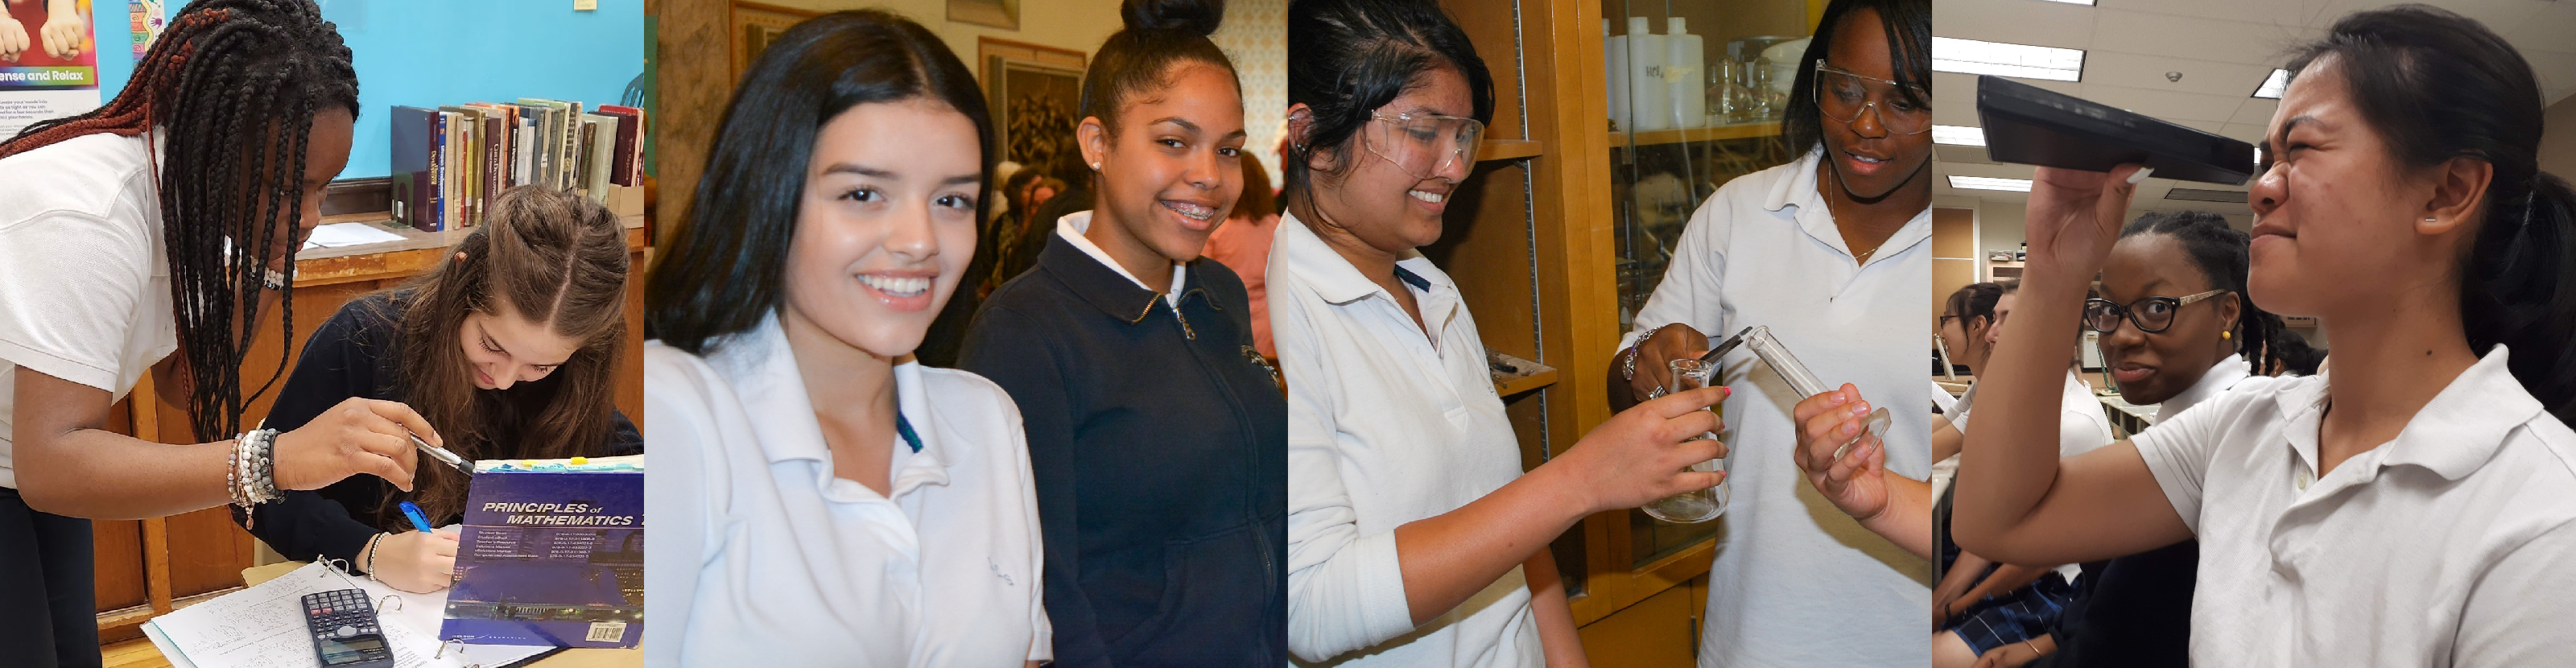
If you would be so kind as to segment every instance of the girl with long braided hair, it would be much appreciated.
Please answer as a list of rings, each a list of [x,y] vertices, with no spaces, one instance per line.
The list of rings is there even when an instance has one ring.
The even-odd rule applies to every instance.
[[[243,408],[268,385],[245,394],[242,367],[267,308],[279,308],[286,341],[294,340],[291,301],[284,299],[300,238],[319,221],[322,190],[346,163],[359,102],[350,52],[311,0],[200,0],[178,13],[114,101],[90,113],[35,124],[0,145],[0,612],[0,662],[15,666],[98,665],[87,519],[149,518],[233,503],[254,505],[365,472],[409,489],[414,456],[406,431],[437,444],[441,439],[418,414],[397,403],[352,399],[291,433],[243,428]],[[111,408],[150,370],[161,398],[186,408],[195,445],[162,444],[109,432]]]

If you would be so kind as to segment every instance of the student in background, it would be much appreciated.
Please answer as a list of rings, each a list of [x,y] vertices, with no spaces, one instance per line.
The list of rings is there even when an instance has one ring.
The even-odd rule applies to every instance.
[[[1127,0],[1121,9],[1125,25],[1098,49],[1084,78],[1078,145],[1093,174],[1098,209],[1063,216],[1035,267],[993,292],[968,333],[960,368],[991,379],[1009,393],[1022,415],[1046,541],[1046,601],[1058,666],[1236,666],[1274,668],[1285,663],[1286,409],[1269,364],[1254,353],[1245,289],[1230,267],[1199,255],[1242,191],[1244,128],[1240,84],[1230,59],[1207,38],[1222,23],[1223,6],[1212,0]]]
[[[2224,217],[2204,212],[2152,212],[2126,225],[2100,273],[2102,296],[2086,304],[2086,327],[2099,333],[2104,363],[2126,402],[2159,406],[2155,422],[2161,423],[2247,379],[2263,359],[2269,334],[2264,313],[2245,300],[2248,236],[2229,227]],[[2085,563],[2072,595],[2049,633],[2026,644],[1994,648],[1982,653],[1987,665],[2012,668],[2044,655],[2042,666],[2170,666],[2187,664],[2188,622],[2198,550],[2196,542],[2186,541],[2141,553]]]
[[[929,30],[889,12],[871,10],[828,13],[787,29],[750,65],[726,110],[688,216],[647,280],[646,437],[658,452],[645,508],[653,523],[645,572],[654,624],[645,638],[646,666],[1031,666],[1053,656],[1042,594],[1040,532],[1019,413],[1002,389],[971,373],[926,367],[908,359],[956,288],[972,255],[995,159],[992,124],[973,73]]]
[[[1266,270],[1273,238],[1280,216],[1276,194],[1265,170],[1257,160],[1243,160],[1244,189],[1226,223],[1209,235],[1205,254],[1236,270],[1245,285],[1255,346],[1264,357],[1276,359],[1277,353],[1270,336],[1266,294]]]
[[[2559,663],[2576,651],[2565,621],[2576,615],[2576,466],[2566,419],[2576,411],[2576,273],[2576,191],[2535,165],[2544,111],[2535,74],[2516,49],[2481,24],[2445,10],[2409,5],[2349,14],[2293,53],[2288,87],[2265,135],[2267,161],[2248,196],[2256,215],[2247,283],[2250,298],[2280,312],[2315,315],[2334,334],[2340,358],[2326,375],[2241,384],[2120,443],[2063,461],[2054,456],[2054,377],[2083,314],[2081,294],[2111,253],[2142,168],[2124,165],[2107,174],[2040,168],[2029,203],[2031,250],[2023,301],[1998,346],[1964,459],[1953,521],[1963,547],[2007,561],[2087,561],[2140,552],[2196,538],[2200,544],[2188,649],[2194,665],[2339,665],[2515,666]]]
[[[467,459],[550,459],[640,454],[643,438],[612,403],[622,346],[628,254],[624,230],[611,212],[583,197],[551,188],[521,187],[500,194],[483,226],[475,227],[440,266],[399,288],[357,298],[315,330],[264,422],[268,428],[293,430],[350,397],[403,402],[443,429],[447,449]],[[450,585],[458,539],[452,531],[418,532],[396,504],[414,500],[435,527],[461,522],[469,480],[444,464],[418,468],[412,492],[404,495],[375,477],[353,477],[312,492],[289,492],[284,500],[234,514],[253,534],[291,560],[334,559],[402,591],[434,592]]]
[[[171,515],[226,504],[258,505],[285,490],[314,490],[354,475],[371,474],[407,490],[415,456],[406,431],[438,444],[441,437],[413,411],[397,403],[352,398],[293,431],[245,428],[243,411],[264,384],[245,386],[242,365],[265,312],[279,308],[285,335],[293,338],[292,257],[303,236],[319,222],[324,188],[346,162],[359,103],[349,51],[315,5],[303,0],[200,0],[179,11],[115,100],[89,113],[33,124],[0,145],[0,664],[15,666],[99,665],[89,521]],[[110,410],[150,372],[158,399],[185,408],[195,445],[163,444],[114,433]],[[270,471],[268,476],[233,475],[245,459]]]
[[[1268,265],[1273,331],[1289,392],[1289,647],[1301,666],[1585,666],[1586,660],[1548,543],[1591,512],[1625,508],[1720,482],[1724,474],[1684,471],[1725,451],[1716,440],[1688,440],[1722,427],[1708,408],[1728,391],[1715,387],[1675,393],[1618,415],[1524,476],[1513,427],[1495,390],[1475,323],[1453,282],[1415,249],[1439,240],[1446,200],[1467,176],[1493,103],[1492,79],[1463,30],[1429,0],[1300,0],[1289,7],[1288,121],[1287,202]]]

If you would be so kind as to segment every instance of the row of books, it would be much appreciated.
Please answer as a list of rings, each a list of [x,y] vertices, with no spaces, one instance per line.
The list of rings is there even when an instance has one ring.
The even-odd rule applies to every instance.
[[[612,186],[639,186],[643,177],[646,114],[636,106],[600,105],[586,112],[582,103],[520,97],[515,103],[473,103],[430,108],[395,106],[392,111],[391,217],[397,222],[428,232],[481,225],[489,201],[511,186],[536,185],[574,191],[606,204]]]

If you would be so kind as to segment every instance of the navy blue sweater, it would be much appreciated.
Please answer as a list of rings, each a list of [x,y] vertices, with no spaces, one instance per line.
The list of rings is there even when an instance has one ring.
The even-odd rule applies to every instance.
[[[959,367],[995,381],[1013,397],[1024,419],[1044,540],[1045,604],[1054,628],[1055,666],[1236,666],[1276,668],[1285,664],[1286,405],[1270,366],[1254,352],[1245,289],[1235,273],[1212,259],[1190,263],[1178,309],[1070,244],[1053,239],[1032,269],[994,291],[968,331]]]
[[[404,402],[398,380],[399,323],[407,294],[397,292],[363,296],[346,304],[312,334],[263,423],[265,427],[290,432],[350,397]],[[388,501],[396,489],[379,477],[358,474],[314,491],[288,491],[280,501],[255,507],[252,533],[287,558],[303,562],[323,558],[352,560],[374,534],[412,530],[409,520]],[[616,414],[608,441],[586,451],[585,456],[631,455],[643,452],[641,433],[623,414]],[[493,392],[521,405],[544,405],[560,384],[555,376]],[[461,522],[461,512],[429,519],[440,526]],[[486,459],[512,458],[513,453],[480,453]],[[494,442],[517,443],[519,439],[503,433]],[[247,519],[238,506],[231,511],[237,523]],[[418,466],[437,466],[424,456]]]

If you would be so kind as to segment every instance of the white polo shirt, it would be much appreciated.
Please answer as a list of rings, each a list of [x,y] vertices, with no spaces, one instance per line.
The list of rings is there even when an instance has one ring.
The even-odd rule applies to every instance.
[[[2250,371],[2250,365],[2240,354],[2231,354],[2209,369],[2190,387],[2159,404],[2154,422],[2160,423],[2179,415],[2184,411],[2230,389],[2240,382],[2253,377]]]
[[[2323,378],[2307,377],[2239,385],[2131,438],[2173,507],[2200,540],[2200,562],[2192,611],[2190,654],[2196,666],[2565,666],[2576,657],[2576,561],[2576,433],[2548,413],[2508,372],[2506,347],[2499,345],[2442,389],[2392,441],[2353,456],[2319,480],[2317,443],[2328,392]]]
[[[1930,273],[1930,210],[1912,218],[1858,266],[1816,188],[1817,150],[1799,160],[1738,178],[1722,187],[1692,215],[1662,281],[1636,318],[1637,330],[1621,342],[1623,348],[1646,328],[1680,321],[1718,340],[1748,326],[1764,325],[1829,386],[1854,383],[1866,400],[1892,412],[1887,445],[1887,470],[1920,481],[1930,475],[1929,386],[1922,381],[1934,307],[1925,283]],[[1722,360],[1726,383],[1734,392],[1722,408],[1730,454],[1731,501],[1710,574],[1705,627],[1698,653],[1701,666],[1922,665],[1929,661],[1930,564],[1860,526],[1812,489],[1791,459],[1796,438],[1790,408],[1802,398],[1748,350],[1738,349]]]
[[[778,321],[774,315],[702,359],[652,340],[645,347],[647,437],[658,461],[647,494],[649,614],[646,665],[658,667],[730,665],[788,668],[807,666],[1011,666],[1052,657],[1051,630],[1041,600],[1041,545],[1030,470],[1017,408],[1001,388],[971,373],[904,362],[895,367],[899,410],[922,442],[918,454],[898,440],[890,470],[891,499],[853,481],[834,477],[831,456]]]
[[[177,349],[175,317],[158,203],[145,139],[93,133],[0,160],[0,487],[16,488],[12,443],[16,376],[21,367],[108,392],[114,400],[122,399],[151,367]]]
[[[1481,339],[1452,279],[1418,255],[1399,261],[1425,324],[1419,328],[1390,294],[1358,271],[1292,215],[1281,216],[1268,267],[1271,326],[1289,393],[1288,454],[1289,647],[1301,665],[1408,668],[1538,666],[1544,661],[1523,573],[1518,566],[1443,616],[1417,627],[1411,621],[1393,531],[1405,523],[1446,513],[1495,491],[1522,474],[1517,440],[1492,381]]]

